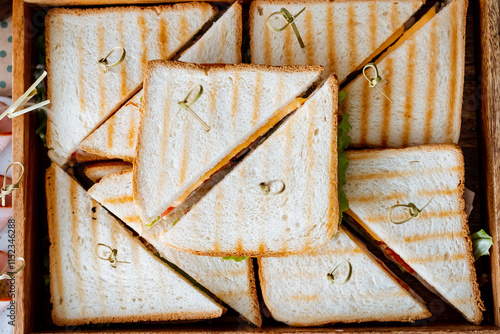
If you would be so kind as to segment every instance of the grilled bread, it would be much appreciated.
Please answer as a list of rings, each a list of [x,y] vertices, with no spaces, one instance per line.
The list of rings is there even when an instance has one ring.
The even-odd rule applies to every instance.
[[[432,316],[421,300],[403,283],[396,278],[393,273],[371,254],[361,242],[341,227],[326,246],[305,254],[279,258],[259,258],[259,275],[264,301],[274,319],[281,321],[291,326],[317,326],[329,324],[376,321],[414,321]],[[337,283],[342,283],[347,279],[349,263],[352,267],[352,275],[345,284],[334,284],[327,276],[337,267],[333,277]]]
[[[404,149],[367,150],[346,152],[350,161],[346,176],[348,182],[344,187],[350,206],[348,214],[377,241],[385,243],[387,247],[397,254],[411,269],[422,282],[430,286],[448,302],[456,308],[470,321],[476,324],[481,323],[483,306],[477,283],[464,199],[464,163],[461,148],[453,145],[430,145]],[[396,204],[405,205],[412,203],[422,212],[402,225],[389,222],[389,212],[393,221],[398,222],[410,218],[409,208],[395,208],[393,212],[388,211]]]
[[[202,285],[253,324],[260,326],[262,322],[256,290],[252,260],[246,260],[239,262],[224,260],[218,257],[205,257],[177,251],[164,246],[154,234],[143,233],[143,225],[137,213],[132,197],[132,169],[107,176],[88,190],[90,195],[115,215],[141,235],[160,252],[162,256],[179,267]]]
[[[339,221],[337,183],[337,80],[331,76],[327,82],[269,137],[217,184],[172,227],[159,234],[162,242],[167,246],[195,254],[215,256],[247,256],[258,257],[300,254],[324,245],[337,230]]]
[[[80,144],[82,150],[112,159],[116,158],[132,162],[135,157],[139,127],[140,115],[140,106],[143,94],[142,88],[138,93]],[[179,59],[181,61],[199,63],[241,63],[242,19],[242,9],[239,3],[235,2],[196,43],[187,49]]]
[[[362,74],[344,88],[348,95],[341,111],[350,114],[352,146],[363,147],[402,147],[436,143],[457,143],[460,135],[463,86],[464,81],[465,31],[467,0],[453,0],[422,27],[395,49],[391,50],[376,62],[380,75],[383,79],[377,87],[393,100],[391,104],[377,89],[371,88]],[[374,76],[371,70],[368,75]]]
[[[325,74],[335,73],[341,83],[350,74],[383,50],[404,31],[404,23],[420,8],[424,1],[420,0],[411,0],[395,1],[391,0],[373,1],[286,0],[258,0],[252,2],[250,8],[250,36],[251,62],[257,64],[280,65],[308,65],[319,64],[325,67]],[[305,47],[301,48],[297,38],[291,26],[286,27],[283,31],[275,32],[268,27],[267,21],[271,14],[280,11],[283,7],[294,16],[304,8],[304,12],[297,16],[294,21],[303,41]],[[282,15],[276,15],[269,18],[269,23],[277,29],[287,24]]]
[[[50,284],[53,322],[57,325],[63,326],[95,323],[182,320],[208,319],[220,317],[226,310],[195,287],[149,251],[138,239],[134,237],[112,216],[88,195],[80,185],[56,165],[52,165],[47,171],[46,184],[50,246]],[[108,259],[111,254],[111,249],[117,249],[115,268]]]
[[[90,165],[85,166],[84,171],[85,176],[95,183],[100,181],[104,176],[111,174],[117,173],[132,168],[132,164],[127,162],[119,161],[102,161],[104,162],[99,162],[88,164]]]
[[[47,142],[51,159],[61,165],[65,164],[82,140],[140,88],[147,61],[153,59],[169,59],[202,28],[205,23],[214,17],[216,11],[210,4],[199,2],[149,7],[112,7],[88,9],[51,9],[46,16],[46,47],[48,78],[48,96],[52,104],[52,112],[48,115],[47,128]],[[114,47],[123,47],[127,53],[121,64],[104,70],[97,61],[106,57]],[[120,59],[121,51],[117,51],[109,57],[109,65]]]
[[[301,101],[295,98],[304,92],[319,76],[322,70],[321,66],[274,67],[245,64],[205,66],[179,62],[151,61],[145,81],[144,110],[134,166],[134,200],[138,208],[142,220],[148,224],[156,220],[183,201],[187,196],[240,151],[289,113],[297,108]],[[199,89],[199,85],[203,86],[203,92],[195,104],[190,107],[211,128],[208,132],[188,111],[180,108],[179,102],[184,101],[193,89]]]

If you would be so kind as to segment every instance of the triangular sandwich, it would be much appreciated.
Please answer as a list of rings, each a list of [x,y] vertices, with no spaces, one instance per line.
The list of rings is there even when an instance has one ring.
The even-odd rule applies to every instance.
[[[412,35],[386,52],[376,63],[379,74],[382,79],[375,88],[370,88],[368,80],[361,74],[344,88],[348,95],[341,112],[350,114],[352,146],[363,147],[402,147],[438,143],[458,143],[460,133],[465,58],[465,31],[467,0],[453,0],[433,17],[434,7],[424,19],[426,23],[416,32],[407,32]],[[369,78],[375,77],[374,71],[370,69],[366,73]]]
[[[341,84],[348,75],[358,69],[388,46],[403,33],[405,23],[424,4],[422,0],[342,1],[314,0],[310,1],[268,0],[252,1],[250,8],[250,43],[252,63],[274,65],[308,65],[319,64],[325,67],[325,74],[336,74]],[[294,32],[293,25],[287,25],[282,8],[295,17],[293,21],[304,44],[302,49]],[[283,31],[274,31],[284,27]]]
[[[50,284],[53,322],[57,325],[63,326],[96,323],[150,321],[187,320],[208,319],[220,317],[226,310],[195,287],[152,253],[117,220],[89,196],[83,188],[53,162],[46,175],[46,185],[50,246]]]
[[[464,162],[461,149],[454,145],[431,145],[404,149],[367,150],[346,152],[350,162],[346,175],[347,183],[343,188],[349,201],[350,208],[347,212],[389,255],[397,254],[394,260],[413,274],[432,290],[457,309],[470,321],[476,324],[481,323],[483,306],[480,296],[475,270],[464,199]]]
[[[159,234],[160,239],[166,246],[195,254],[215,256],[250,256],[254,257],[281,256],[304,253],[326,244],[337,230],[339,222],[337,176],[337,111],[338,91],[337,80],[332,76],[292,115],[262,144],[253,151],[217,184],[172,227],[159,232],[156,226],[151,230]]]
[[[328,244],[321,248],[305,254],[279,258],[259,258],[259,278],[264,301],[273,318],[292,326],[317,326],[338,323],[352,323],[378,321],[413,321],[431,316],[421,299],[415,295],[409,287],[394,276],[394,274],[369,252],[361,242],[341,227]]]
[[[217,12],[209,3],[192,2],[172,5],[142,7],[128,6],[85,9],[73,8],[61,8],[51,9],[46,16],[46,46],[48,81],[48,97],[52,102],[47,124],[47,142],[51,159],[61,165],[66,163],[81,141],[125,101],[140,88],[148,59],[171,59]],[[124,53],[123,61],[114,67],[105,67],[117,63]]]

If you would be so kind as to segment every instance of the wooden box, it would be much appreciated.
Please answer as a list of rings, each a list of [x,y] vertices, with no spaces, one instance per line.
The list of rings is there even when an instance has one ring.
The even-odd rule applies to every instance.
[[[45,283],[46,268],[48,243],[44,189],[44,173],[48,163],[45,151],[35,132],[37,125],[37,116],[34,112],[13,119],[13,148],[14,160],[24,164],[26,173],[20,187],[14,194],[15,241],[16,255],[24,257],[27,264],[25,269],[16,276],[16,292],[15,333],[60,333],[70,330],[80,330],[85,332],[128,333],[161,332],[258,332],[290,333],[303,332],[457,332],[500,332],[500,79],[500,0],[470,0],[467,24],[466,66],[461,138],[460,143],[464,151],[466,166],[466,186],[476,192],[475,208],[470,218],[471,232],[484,228],[493,236],[495,243],[491,251],[491,257],[483,257],[477,263],[479,278],[484,282],[481,291],[487,309],[483,326],[472,326],[461,318],[444,321],[437,320],[414,324],[373,324],[339,325],[322,328],[292,328],[276,323],[257,329],[241,322],[203,322],[195,324],[169,324],[165,325],[137,324],[62,328],[51,324],[49,295]],[[36,36],[44,27],[42,12],[53,6],[94,6],[116,4],[158,3],[157,0],[13,0],[14,37],[14,98],[19,97],[33,82],[33,73],[36,62],[34,50]]]

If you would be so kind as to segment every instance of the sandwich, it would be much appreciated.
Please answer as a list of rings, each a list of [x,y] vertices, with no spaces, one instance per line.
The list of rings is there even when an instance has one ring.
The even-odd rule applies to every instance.
[[[199,65],[174,61],[150,61],[145,80],[144,108],[134,165],[133,196],[143,223],[150,224],[156,222],[184,201],[188,195],[251,143],[299,106],[304,101],[300,97],[318,78],[322,70],[322,66],[293,66],[275,67],[246,64],[229,65]]]
[[[51,159],[60,165],[64,165],[83,139],[98,126],[123,103],[132,97],[139,89],[143,79],[147,61],[153,59],[170,59],[216,14],[216,10],[209,4],[201,2],[174,4],[149,7],[112,7],[85,9],[71,9],[59,8],[51,9],[46,16],[46,47],[48,79],[48,97],[52,103],[52,112],[48,114],[47,127],[47,143]]]
[[[165,246],[199,255],[250,257],[285,256],[304,253],[326,244],[338,229],[339,213],[337,179],[337,135],[338,85],[335,77],[331,76],[301,107],[281,124],[265,141],[250,152],[242,161],[181,217],[175,225],[168,228],[162,223],[156,225],[146,234],[156,234]]]
[[[91,163],[85,166],[83,170],[84,175],[90,180],[95,183],[100,181],[104,176],[111,174],[117,173],[122,171],[127,170],[132,168],[132,164],[127,162],[119,161],[103,161]]]
[[[438,143],[458,143],[460,132],[463,87],[464,81],[465,31],[467,0],[453,0],[436,14],[436,9],[432,8],[416,26],[421,28],[416,30],[411,29],[393,46],[375,62],[379,74],[382,79],[375,89],[371,87],[362,73],[344,88],[348,96],[341,112],[350,114],[352,146],[363,147],[402,147]],[[375,77],[374,71],[371,69],[365,74],[369,77]]]
[[[317,326],[338,323],[353,323],[375,321],[394,321],[407,322],[427,318],[432,316],[419,297],[404,283],[397,278],[394,274],[369,252],[363,244],[342,226],[332,239],[323,247],[305,254],[279,258],[259,258],[259,278],[264,302],[274,319],[292,326]]]
[[[119,159],[132,162],[135,157],[140,119],[140,107],[143,97],[142,89],[128,101],[114,114],[98,128],[82,141],[79,147],[83,151],[96,154],[107,159]],[[203,64],[224,63],[241,63],[242,23],[242,9],[239,3],[235,2],[195,43],[183,52],[179,59],[181,61]]]
[[[260,327],[262,322],[254,278],[252,259],[245,259],[239,262],[213,257],[199,256],[177,251],[164,246],[154,235],[145,235],[142,223],[137,213],[132,196],[132,170],[129,170],[108,175],[89,189],[88,194],[139,234],[159,252],[161,256],[177,266],[229,306],[241,314],[243,318]]]
[[[319,64],[325,67],[325,75],[336,73],[341,84],[349,74],[360,69],[374,57],[384,50],[404,32],[404,25],[425,2],[421,0],[405,0],[401,1],[385,0],[370,1],[284,0],[255,0],[250,5],[250,40],[251,62],[257,64],[280,65],[308,65]],[[299,43],[299,35],[303,45]]]
[[[357,226],[374,240],[386,254],[418,279],[433,292],[454,307],[475,325],[481,322],[484,308],[477,283],[464,199],[464,163],[461,149],[454,145],[431,145],[402,149],[364,150],[346,152],[350,162],[346,175],[347,182],[344,188],[350,207],[347,213],[355,221]]]
[[[63,326],[97,323],[150,321],[193,320],[218,318],[224,313],[225,309],[155,256],[111,215],[88,195],[82,187],[53,162],[46,175],[46,185],[50,246],[50,285],[53,321],[56,325]]]

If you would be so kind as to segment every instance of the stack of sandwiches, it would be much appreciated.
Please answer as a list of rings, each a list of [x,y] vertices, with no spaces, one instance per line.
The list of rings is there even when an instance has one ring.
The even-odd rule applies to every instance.
[[[390,1],[281,1],[255,0],[245,9],[238,3],[216,6],[201,2],[142,7],[106,7],[95,9],[52,9],[47,16],[48,93],[52,103],[46,136],[52,165],[46,172],[46,186],[49,228],[52,319],[59,326],[133,321],[160,322],[215,319],[232,309],[253,326],[263,326],[261,308],[266,308],[273,319],[292,326],[317,326],[341,323],[382,321],[411,322],[432,317],[423,299],[373,254],[355,234],[362,234],[472,323],[480,324],[484,308],[478,288],[464,202],[464,160],[458,143],[463,81],[466,0],[452,0],[429,8],[420,0]],[[243,17],[248,8],[249,45],[244,44]],[[345,196],[349,202],[348,226],[341,225]],[[251,64],[242,63],[242,52],[250,51]],[[370,81],[371,71],[378,71],[381,80]],[[343,150],[346,143],[365,150]],[[341,102],[340,84],[349,95]],[[349,119],[352,127],[347,138],[344,132]]]

